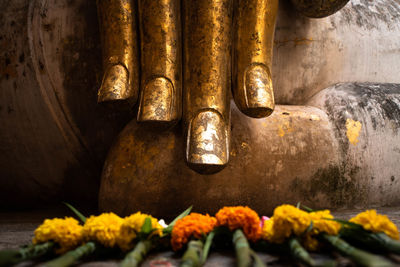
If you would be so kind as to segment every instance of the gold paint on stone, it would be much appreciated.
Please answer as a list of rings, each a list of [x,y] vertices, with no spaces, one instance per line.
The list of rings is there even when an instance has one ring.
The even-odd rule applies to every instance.
[[[141,52],[141,94],[138,117],[138,121],[143,122],[164,122],[175,123],[181,118],[182,108],[182,64],[181,39],[180,0],[139,0],[139,5]]]
[[[129,91],[129,75],[127,69],[123,66],[119,64],[113,65],[105,72],[103,79],[102,85],[98,92],[98,102],[102,102],[104,101],[111,100],[124,99],[128,97]]]
[[[231,31],[233,6],[231,0],[193,0],[183,1],[184,19],[184,74],[184,120],[187,140],[186,151],[186,161],[191,168],[202,173],[214,173],[225,167],[229,159],[230,123],[230,109],[229,94],[231,75]]]
[[[346,134],[349,141],[352,145],[356,145],[359,141],[358,139],[362,126],[361,122],[352,120],[348,118],[346,121]]]
[[[145,121],[167,121],[165,122],[172,121],[171,114],[173,94],[174,89],[170,81],[163,77],[159,77],[154,79],[147,83],[142,90],[141,95],[141,99],[138,114],[138,121],[144,122]]]
[[[223,168],[228,161],[229,155],[228,133],[222,116],[216,110],[206,110],[200,112],[190,123],[189,125],[187,141],[187,147],[186,149],[187,153],[186,157],[190,166],[197,171],[205,173],[212,173]]]
[[[272,54],[275,25],[278,7],[278,0],[240,0],[235,7],[234,45],[233,64],[233,93],[237,106],[242,112],[251,117],[258,118],[269,116],[273,111],[275,106],[271,76]]]
[[[102,48],[103,67],[105,72],[101,86],[98,93],[98,102],[127,99],[130,98],[136,100],[139,88],[138,83],[139,78],[138,57],[138,49],[136,31],[136,12],[133,1],[129,0],[98,0],[97,2]]]

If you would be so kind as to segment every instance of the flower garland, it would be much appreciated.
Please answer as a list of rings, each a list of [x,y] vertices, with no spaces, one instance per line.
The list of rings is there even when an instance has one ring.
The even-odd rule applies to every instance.
[[[185,245],[187,249],[181,259],[185,266],[200,266],[205,263],[214,237],[226,238],[228,232],[236,251],[237,266],[247,267],[254,263],[258,266],[266,266],[252,249],[267,251],[289,251],[295,261],[299,261],[308,266],[314,266],[315,262],[307,251],[317,251],[323,246],[333,249],[357,263],[366,266],[387,266],[392,264],[386,259],[355,247],[360,243],[378,252],[400,254],[399,232],[395,224],[386,216],[378,214],[375,210],[368,210],[360,213],[348,221],[336,220],[329,210],[313,211],[308,208],[303,209],[285,204],[275,208],[272,218],[263,216],[260,218],[254,210],[244,206],[224,207],[213,216],[190,212],[190,208],[184,212],[168,225],[162,226],[157,219],[150,215],[138,212],[124,218],[112,213],[105,213],[87,218],[75,210],[84,223],[83,226],[72,217],[47,219],[35,230],[32,245],[10,252],[0,252],[0,263],[10,265],[47,254],[52,251],[63,255],[45,264],[48,266],[69,266],[85,255],[90,255],[99,249],[119,248],[123,252],[128,252],[120,266],[138,266],[148,252],[157,247],[167,239],[173,251],[181,250]]]

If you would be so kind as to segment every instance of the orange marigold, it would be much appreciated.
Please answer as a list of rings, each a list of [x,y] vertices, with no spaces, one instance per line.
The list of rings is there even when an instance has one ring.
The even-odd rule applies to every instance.
[[[187,243],[192,236],[199,239],[206,235],[213,230],[217,223],[217,221],[215,218],[208,215],[204,215],[197,213],[192,213],[177,221],[174,226],[171,235],[171,242],[172,248],[176,251],[182,248],[183,245]]]
[[[231,231],[237,229],[241,228],[248,239],[254,242],[260,238],[261,234],[260,219],[257,213],[253,210],[248,207],[239,206],[235,207],[225,207],[219,210],[216,216],[218,222],[218,226],[227,226]]]

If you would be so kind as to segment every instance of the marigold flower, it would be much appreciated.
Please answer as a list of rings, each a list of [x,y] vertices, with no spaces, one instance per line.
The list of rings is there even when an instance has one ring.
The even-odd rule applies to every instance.
[[[285,240],[287,238],[294,234],[298,236],[304,233],[309,226],[311,222],[310,217],[308,213],[297,208],[291,205],[282,205],[275,208],[274,213],[270,220],[265,221],[262,231],[262,238],[272,243],[283,243]]]
[[[395,224],[385,215],[377,214],[376,210],[368,210],[359,214],[348,221],[362,225],[365,230],[371,231],[376,233],[381,231],[393,239],[399,240],[399,232]]]
[[[260,238],[261,234],[260,219],[257,213],[253,210],[247,207],[239,206],[235,207],[225,207],[221,209],[217,212],[216,217],[218,222],[218,226],[227,226],[231,231],[237,229],[241,228],[245,234],[246,238],[254,242]]]
[[[320,248],[320,244],[317,239],[313,237],[313,236],[310,231],[310,233],[307,233],[302,239],[302,244],[305,248],[306,250],[311,251],[316,251]]]
[[[263,225],[261,234],[261,238],[268,241],[268,242],[275,243],[281,243],[285,240],[281,236],[277,236],[274,231],[274,219],[272,216],[269,220],[265,220]]]
[[[117,238],[117,243],[120,248],[125,251],[132,249],[134,244],[132,242],[137,236],[140,232],[146,218],[151,218],[152,228],[155,229],[150,235],[157,235],[161,236],[162,232],[162,227],[156,219],[149,215],[139,212],[131,215],[125,218],[121,226],[119,234]]]
[[[101,244],[106,247],[113,247],[116,243],[116,241],[120,231],[120,228],[124,220],[115,214],[113,213],[104,213],[98,216],[92,216],[86,220],[82,230],[83,238],[87,241],[95,241]]]
[[[329,210],[322,210],[318,211],[309,213],[309,216],[313,224],[312,230],[306,234],[302,241],[305,248],[311,251],[315,251],[319,249],[320,245],[317,239],[313,237],[321,233],[325,233],[329,235],[336,235],[340,232],[341,224],[335,221],[330,220],[334,218],[331,214]]]
[[[276,208],[273,215],[274,219],[274,230],[280,235],[284,236],[285,238],[289,237],[292,233],[298,236],[304,233],[305,230],[310,226],[311,220],[308,213],[295,207],[291,205],[281,205]]]
[[[66,217],[65,219],[58,218],[50,219],[46,219],[34,232],[33,244],[37,244],[52,241],[58,244],[60,248],[56,249],[56,253],[61,254],[74,248],[78,246],[82,241],[82,227],[76,219],[70,217]]]
[[[323,211],[318,211],[309,213],[310,219],[312,220],[313,224],[312,234],[317,235],[315,234],[323,233],[321,232],[331,235],[337,235],[339,232],[341,228],[341,224],[331,219],[334,219],[329,210],[321,210]]]
[[[204,215],[197,213],[192,213],[177,221],[174,226],[171,235],[171,242],[172,248],[176,251],[182,248],[183,245],[187,243],[192,236],[199,239],[206,235],[213,230],[217,223],[217,221],[215,218],[208,215]]]

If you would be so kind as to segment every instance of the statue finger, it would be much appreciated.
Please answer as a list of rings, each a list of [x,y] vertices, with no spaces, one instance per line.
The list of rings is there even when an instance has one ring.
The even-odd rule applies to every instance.
[[[233,93],[235,102],[240,110],[247,115],[251,117],[258,118],[269,116],[274,110],[274,96],[271,75],[272,55],[273,51],[274,31],[278,8],[278,0],[239,0],[235,6],[234,19],[234,28],[233,71]]]
[[[139,84],[139,73],[138,48],[136,32],[136,12],[133,0],[97,0],[98,13],[102,46],[102,54],[104,74],[101,86],[98,92],[98,102],[115,100],[132,99],[136,101],[138,94]]]
[[[232,0],[189,0],[183,1],[184,19],[184,114],[186,145],[186,161],[191,168],[201,173],[211,173],[219,171],[229,162],[230,122],[230,108],[229,93],[231,74],[231,35],[232,13]]]
[[[322,0],[290,0],[298,11],[305,16],[313,18],[320,18],[328,16],[333,14],[338,11],[347,4],[350,0],[332,0],[328,1]]]
[[[141,122],[172,123],[176,122],[181,118],[182,108],[182,66],[180,4],[180,0],[139,0],[139,15],[141,58],[141,88],[139,109],[138,113],[137,120]]]

